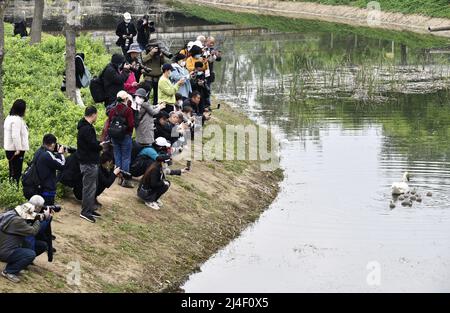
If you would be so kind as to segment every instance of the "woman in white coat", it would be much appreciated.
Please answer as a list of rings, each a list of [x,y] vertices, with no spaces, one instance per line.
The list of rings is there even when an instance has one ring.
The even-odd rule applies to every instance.
[[[4,149],[6,153],[6,156],[9,162],[9,175],[11,180],[15,180],[18,184],[22,173],[22,169],[25,152],[29,150],[28,128],[23,118],[26,110],[26,101],[19,99],[14,102],[9,115],[4,122]]]

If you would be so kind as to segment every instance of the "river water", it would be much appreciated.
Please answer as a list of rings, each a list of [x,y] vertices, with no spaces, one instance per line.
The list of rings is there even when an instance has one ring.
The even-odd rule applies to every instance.
[[[223,35],[220,48],[227,53],[225,59],[216,65],[217,77],[213,92],[219,99],[231,103],[260,123],[271,127],[280,143],[281,165],[285,174],[278,197],[259,219],[236,239],[201,266],[201,271],[192,275],[182,288],[187,292],[450,292],[450,286],[450,155],[449,138],[450,134],[449,71],[450,60],[446,50],[418,47],[410,42],[402,44],[382,37],[366,37],[347,32],[310,31],[294,34],[267,33],[235,36]],[[410,184],[422,195],[423,201],[406,208],[397,201],[394,210],[388,206],[392,198],[390,184],[401,180],[404,170],[413,175]],[[432,197],[425,196],[426,192],[432,192]]]

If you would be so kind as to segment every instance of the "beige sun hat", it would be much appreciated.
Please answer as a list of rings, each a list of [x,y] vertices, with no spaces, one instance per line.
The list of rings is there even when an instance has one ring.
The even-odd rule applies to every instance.
[[[22,205],[16,207],[15,210],[20,217],[27,220],[34,220],[37,214],[35,212],[35,206],[30,203],[26,203]]]

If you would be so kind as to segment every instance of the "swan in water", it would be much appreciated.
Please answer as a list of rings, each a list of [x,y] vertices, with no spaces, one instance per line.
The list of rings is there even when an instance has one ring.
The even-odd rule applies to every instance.
[[[392,194],[397,195],[403,194],[408,192],[409,191],[409,187],[407,183],[410,179],[410,176],[408,172],[405,172],[403,176],[403,181],[401,182],[394,182],[391,187],[392,193]]]

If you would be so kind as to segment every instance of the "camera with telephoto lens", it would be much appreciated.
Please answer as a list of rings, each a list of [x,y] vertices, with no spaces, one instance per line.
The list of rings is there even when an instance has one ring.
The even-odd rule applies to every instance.
[[[152,71],[152,69],[144,65],[138,61],[135,61],[137,62],[133,65],[127,62],[127,63],[124,64],[131,65],[134,70],[145,75],[150,75],[150,74]]]
[[[155,32],[156,31],[155,28],[155,22],[150,20],[148,15],[147,14],[143,16],[143,21],[145,21],[146,22],[151,33]]]
[[[44,206],[41,211],[41,213],[46,210],[48,210],[53,211],[57,213],[61,211],[62,210],[62,206],[58,205],[47,205],[49,206]]]
[[[67,153],[72,154],[76,152],[77,150],[77,148],[69,146],[62,145],[57,143],[56,145],[55,152],[58,152],[61,147],[63,147],[64,151],[64,153]]]
[[[157,54],[163,54],[165,57],[170,59],[173,58],[173,54],[162,47],[158,44],[150,43],[146,46],[146,52],[149,53],[153,48],[157,48]]]
[[[150,75],[150,74],[152,71],[152,69],[140,63],[137,63],[136,66],[137,71],[144,74],[145,75]]]

